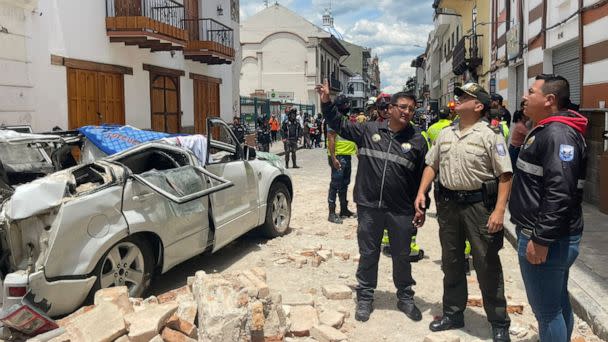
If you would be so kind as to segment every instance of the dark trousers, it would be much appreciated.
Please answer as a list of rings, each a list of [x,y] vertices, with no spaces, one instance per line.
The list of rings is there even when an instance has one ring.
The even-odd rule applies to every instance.
[[[271,131],[271,138],[273,142],[277,141],[277,135],[278,131]]]
[[[336,156],[342,167],[338,170],[333,167],[333,164],[330,156],[328,156],[328,160],[331,170],[331,180],[329,188],[328,203],[335,205],[337,195],[342,206],[346,206],[347,202],[346,202],[348,186],[351,180],[351,156],[347,155],[338,155]]]
[[[357,235],[360,257],[356,275],[358,283],[356,290],[358,301],[373,301],[374,290],[377,286],[378,270],[378,263],[380,255],[383,232],[387,226],[392,252],[393,281],[397,291],[398,300],[413,301],[414,292],[412,288],[415,283],[411,273],[411,267],[409,259],[413,215],[391,212],[384,209],[379,209],[362,206],[357,206],[358,226]]]
[[[504,293],[504,282],[502,268],[498,252],[503,246],[504,234],[503,230],[493,234],[488,233],[486,225],[491,213],[481,202],[471,203],[461,203],[451,200],[447,201],[440,196],[437,206],[440,238],[442,250],[442,269],[444,274],[443,287],[443,310],[444,314],[461,318],[466,307],[468,295],[467,282],[464,265],[465,258],[464,251],[466,238],[470,243],[474,266],[482,295],[484,307],[488,320],[493,326],[502,327],[508,327],[510,320],[506,311],[506,301]]]
[[[297,165],[296,160],[296,155],[297,147],[298,143],[297,140],[286,140],[284,144],[286,166],[288,166],[290,158],[290,154],[294,166]]]

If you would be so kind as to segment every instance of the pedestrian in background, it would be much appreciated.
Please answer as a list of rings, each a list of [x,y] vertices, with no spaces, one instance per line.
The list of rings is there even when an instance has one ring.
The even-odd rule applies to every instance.
[[[358,167],[354,192],[354,199],[357,204],[358,227],[357,234],[360,257],[357,269],[357,304],[354,318],[359,321],[367,321],[373,309],[374,292],[377,285],[378,271],[378,263],[381,251],[381,242],[384,229],[388,227],[390,240],[394,251],[392,255],[394,284],[397,289],[397,308],[413,321],[420,321],[423,317],[415,303],[413,287],[415,283],[411,273],[411,266],[409,257],[411,236],[414,225],[421,226],[424,222],[424,215],[417,214],[414,209],[414,201],[424,166],[424,157],[428,149],[425,139],[410,123],[417,102],[413,94],[399,93],[392,96],[387,106],[390,118],[382,122],[353,123],[341,118],[349,112],[339,103],[331,103],[328,81],[324,79],[323,85],[316,86],[321,98],[322,110],[329,127],[343,138],[355,142],[358,149]]]
[[[583,219],[582,201],[587,161],[587,149],[584,136],[589,121],[581,115],[568,109],[570,94],[568,81],[564,77],[553,75],[538,75],[525,98],[524,112],[536,125],[528,135],[519,154],[509,207],[512,221],[516,226],[518,241],[518,252],[520,268],[528,299],[539,325],[540,342],[566,342],[571,340],[574,320],[568,292],[569,270],[579,254],[579,246],[584,226]]]
[[[443,316],[432,321],[429,327],[432,332],[464,327],[464,312],[468,297],[467,282],[464,265],[465,259],[465,240],[468,239],[487,317],[492,326],[493,341],[510,341],[509,332],[510,321],[507,311],[502,268],[498,252],[503,246],[504,235],[503,228],[504,213],[511,185],[512,169],[504,139],[496,128],[492,128],[482,119],[490,107],[490,95],[477,83],[470,83],[455,89],[457,100],[456,112],[460,115],[459,123],[443,129],[426,157],[427,163],[415,203],[418,213],[423,213],[426,208],[425,194],[435,177],[439,172],[439,194],[437,204],[438,221],[440,226],[439,235],[442,249],[443,291]]]
[[[525,138],[527,135],[531,127],[531,122],[528,117],[528,116],[523,113],[516,112],[513,117],[513,122],[511,131],[510,135],[509,152],[512,164],[513,169],[516,170],[516,165],[517,159]],[[524,103],[522,100],[521,108],[524,108]]]
[[[240,123],[240,118],[236,115],[233,119],[233,124],[232,128],[233,132],[235,135],[239,144],[240,144],[244,143],[246,131],[245,127]]]
[[[259,151],[265,152],[269,152],[269,148],[271,141],[271,133],[270,128],[267,122],[262,118],[258,118],[257,127],[256,134],[257,132],[257,137],[258,147]]]
[[[439,111],[439,120],[435,123],[430,126],[428,130],[428,133],[431,144],[434,144],[440,132],[445,128],[452,124],[452,120],[450,119],[451,113],[449,107],[445,106],[447,107],[442,107]]]
[[[290,110],[287,120],[283,123],[282,130],[282,140],[284,144],[285,154],[285,167],[289,169],[289,162],[291,156],[292,164],[292,168],[299,168],[296,159],[296,155],[298,144],[302,129],[298,121],[296,115],[297,111],[295,108]]]
[[[277,140],[277,134],[279,130],[280,126],[275,114],[274,112],[269,120],[269,123],[271,132],[271,136],[272,142],[276,142]]]

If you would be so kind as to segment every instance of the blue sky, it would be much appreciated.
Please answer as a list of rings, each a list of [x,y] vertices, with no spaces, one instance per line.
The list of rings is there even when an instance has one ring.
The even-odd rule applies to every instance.
[[[424,52],[423,48],[414,45],[425,46],[429,33],[433,27],[432,19],[433,13],[432,0],[332,0],[331,5],[335,20],[334,24],[345,40],[363,46],[372,48],[372,54],[377,54],[380,59],[380,64],[382,87],[386,92],[393,93],[401,89],[409,76],[413,75],[414,71],[410,66],[412,59]],[[278,0],[278,2],[300,14],[310,21],[321,26],[321,18],[325,10],[330,4],[330,0]],[[263,9],[264,5],[264,0],[240,0],[241,21]],[[269,4],[274,4],[274,0],[269,0]]]

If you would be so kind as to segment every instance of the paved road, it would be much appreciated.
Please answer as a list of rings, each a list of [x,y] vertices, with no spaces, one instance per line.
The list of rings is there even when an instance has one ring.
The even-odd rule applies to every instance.
[[[389,258],[381,257],[379,271],[379,282],[375,300],[376,309],[367,323],[354,322],[353,316],[355,304],[353,300],[329,301],[321,295],[321,287],[326,284],[343,284],[354,287],[356,264],[352,259],[344,261],[333,258],[315,268],[308,264],[299,270],[293,263],[282,264],[277,261],[310,246],[323,246],[323,248],[348,252],[353,256],[357,254],[356,229],[356,220],[348,220],[342,225],[328,223],[326,198],[330,172],[327,162],[325,149],[298,150],[298,159],[301,169],[290,169],[294,183],[295,192],[290,233],[280,238],[268,240],[253,236],[244,236],[215,254],[198,256],[178,266],[153,283],[152,293],[157,294],[185,284],[187,276],[192,275],[198,270],[209,272],[229,272],[256,266],[264,267],[267,271],[269,288],[282,294],[309,293],[315,297],[315,306],[319,308],[343,308],[352,313],[345,323],[344,330],[350,341],[422,341],[429,333],[428,326],[434,315],[441,315],[442,275],[440,267],[440,250],[437,221],[430,216],[419,233],[418,242],[425,251],[426,258],[413,266],[413,275],[417,282],[416,291],[416,300],[423,313],[423,322],[413,323],[395,308],[396,298],[392,278],[392,265]],[[524,315],[511,315],[514,327],[527,333],[525,338],[514,338],[514,341],[527,341],[536,334],[530,326],[535,320],[527,303],[519,270],[516,253],[510,244],[506,243],[501,253],[505,277],[506,293],[510,304],[524,304]],[[482,308],[473,307],[468,309],[465,314],[466,328],[453,332],[464,341],[490,340],[490,328]],[[577,319],[576,325],[577,333],[583,335],[588,342],[600,340],[589,333],[589,327]],[[468,278],[470,297],[479,297],[478,284],[474,275]]]

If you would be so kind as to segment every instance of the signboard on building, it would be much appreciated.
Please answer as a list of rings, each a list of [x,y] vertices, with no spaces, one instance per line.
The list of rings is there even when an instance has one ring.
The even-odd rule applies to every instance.
[[[509,60],[516,58],[519,55],[521,46],[520,41],[519,25],[514,25],[506,34],[506,42],[507,56]]]
[[[293,102],[294,100],[294,92],[285,92],[275,91],[274,89],[267,93],[267,98],[271,100],[278,101]]]

